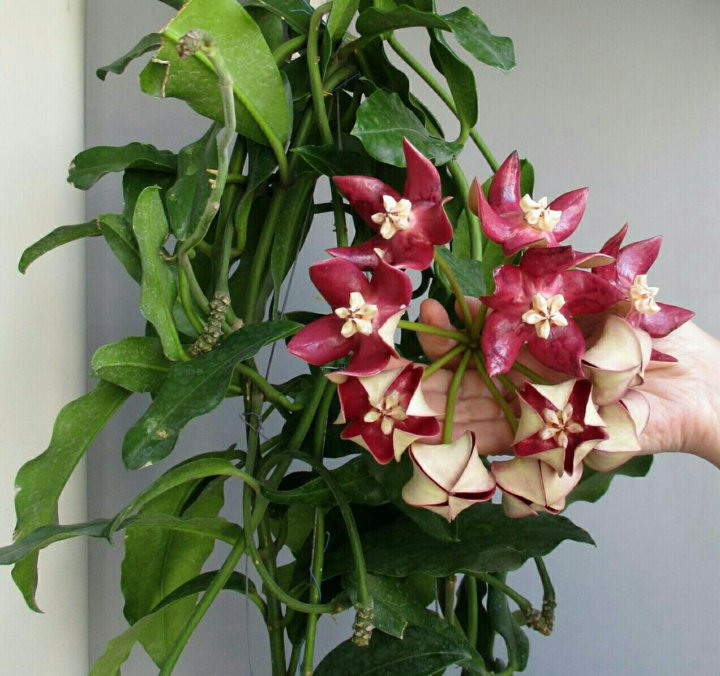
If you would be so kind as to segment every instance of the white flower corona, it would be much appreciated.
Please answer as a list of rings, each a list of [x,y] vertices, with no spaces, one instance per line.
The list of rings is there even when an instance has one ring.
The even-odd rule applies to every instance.
[[[524,214],[524,221],[533,228],[542,232],[552,232],[560,220],[562,211],[548,209],[548,201],[547,197],[543,197],[536,201],[531,198],[529,194],[525,194],[520,201],[520,206]]]
[[[346,320],[341,329],[341,333],[345,338],[349,338],[359,332],[364,335],[371,335],[373,331],[372,322],[377,313],[377,305],[365,303],[365,300],[360,292],[351,292],[349,300],[349,307],[346,308],[342,307],[335,309],[335,315],[341,319]]]
[[[546,426],[539,433],[540,438],[544,440],[555,438],[559,446],[563,448],[567,447],[569,438],[569,434],[579,434],[584,430],[583,426],[572,420],[573,412],[573,406],[569,402],[558,415],[558,411],[545,408],[543,412],[543,418]]]
[[[407,416],[406,411],[399,405],[399,392],[395,391],[382,397],[376,402],[370,402],[373,408],[367,412],[363,418],[364,422],[372,423],[382,418],[381,427],[383,434],[388,435],[393,431],[395,422],[406,420]]]
[[[535,326],[536,332],[539,338],[548,339],[552,325],[563,327],[567,326],[568,322],[566,318],[559,310],[565,305],[565,300],[563,294],[557,294],[548,299],[542,293],[535,293],[533,297],[533,306],[522,315],[522,321]]]
[[[647,283],[647,275],[644,274],[635,276],[633,283],[629,290],[629,298],[635,310],[644,314],[655,314],[661,310],[660,306],[656,303],[655,298],[659,290],[658,287],[649,287]]]
[[[397,201],[390,195],[383,195],[383,202],[384,211],[373,214],[372,217],[373,222],[381,226],[380,231],[381,236],[387,240],[391,239],[397,232],[408,230],[411,226],[409,219],[412,207],[411,202],[404,198]]]

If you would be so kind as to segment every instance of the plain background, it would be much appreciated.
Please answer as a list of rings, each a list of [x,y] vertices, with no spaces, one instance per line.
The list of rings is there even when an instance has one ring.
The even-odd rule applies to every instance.
[[[537,177],[535,194],[553,196],[582,185],[591,186],[590,207],[574,243],[581,249],[596,248],[626,220],[631,223],[631,240],[662,233],[666,241],[650,281],[661,288],[661,299],[696,309],[700,325],[718,336],[720,327],[716,303],[718,226],[716,165],[720,143],[719,5],[711,0],[649,0],[592,2],[588,0],[488,0],[466,3],[438,0],[444,12],[470,3],[496,33],[513,37],[519,66],[507,76],[477,65],[481,132],[500,159],[516,148],[533,162]],[[717,674],[718,583],[720,500],[720,473],[696,458],[667,455],[659,458],[649,478],[641,481],[620,479],[600,505],[574,505],[567,514],[596,538],[598,548],[566,543],[547,559],[560,598],[556,631],[550,640],[533,634],[530,674],[576,675]],[[93,70],[123,53],[141,36],[161,27],[173,12],[153,0],[95,0],[86,7],[86,145],[123,144],[137,139],[175,150],[201,135],[207,126],[180,102],[154,100],[139,93],[136,83],[139,64],[101,84]],[[268,674],[265,633],[256,615],[233,595],[225,595],[210,612],[175,673],[185,675]],[[90,242],[87,269],[88,357],[97,346],[143,330],[137,308],[138,290],[99,242]],[[112,514],[164,467],[129,475],[118,458],[123,431],[137,419],[147,401],[128,404],[93,449],[88,460],[88,513],[94,517]],[[118,585],[122,547],[90,544],[89,581],[90,658],[95,659],[107,641],[125,628]],[[188,427],[172,462],[187,454],[220,447],[233,441],[241,422],[232,407],[223,407],[206,422]],[[319,309],[303,271],[331,239],[330,223],[321,221],[299,265],[288,308]],[[118,178],[106,178],[87,197],[88,216],[121,208]],[[349,634],[347,621],[323,621],[321,653]],[[460,159],[467,173],[484,179],[490,172],[470,145]],[[539,586],[532,569],[511,575],[512,584],[537,599]],[[136,651],[123,673],[141,676],[155,671],[148,659]],[[412,51],[424,58],[426,46],[422,31],[406,31],[400,36]],[[278,380],[298,371],[299,364],[277,357],[273,372]],[[227,515],[238,514],[237,494],[228,495]],[[435,106],[451,135],[456,127],[439,105]],[[62,185],[64,171],[55,168],[55,184]]]

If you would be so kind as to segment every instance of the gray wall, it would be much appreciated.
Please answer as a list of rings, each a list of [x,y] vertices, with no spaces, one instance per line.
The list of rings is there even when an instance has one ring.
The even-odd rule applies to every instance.
[[[661,233],[666,241],[652,278],[661,288],[662,299],[697,309],[699,325],[720,336],[716,299],[718,231],[716,166],[720,140],[719,5],[711,0],[563,1],[486,1],[472,4],[495,32],[514,38],[519,66],[508,76],[478,67],[481,112],[479,128],[500,159],[516,148],[536,165],[537,194],[553,196],[580,185],[591,185],[590,207],[574,243],[583,250],[597,247],[625,221],[630,221],[633,240]],[[720,473],[698,459],[667,454],[658,459],[650,477],[642,481],[621,479],[600,505],[573,504],[567,514],[595,536],[597,548],[566,544],[547,559],[559,596],[557,629],[551,639],[533,635],[530,674],[599,675],[716,674],[720,649],[716,641],[720,596],[717,583],[720,541],[716,535],[720,516]],[[87,145],[119,144],[138,139],[175,150],[200,135],[206,126],[179,102],[146,98],[136,89],[137,64],[124,76],[101,83],[93,76],[95,66],[110,62],[144,34],[160,27],[172,11],[149,0],[94,0],[87,10]],[[235,598],[224,598],[213,608],[178,669],[177,674],[268,674],[265,638],[256,615]],[[136,307],[138,291],[98,242],[89,243],[89,350],[143,328]],[[161,467],[130,476],[118,460],[122,430],[140,415],[142,406],[128,405],[89,459],[89,514],[110,515]],[[90,543],[91,659],[124,627],[118,583],[121,549]],[[208,450],[231,442],[240,423],[234,410],[225,407],[214,416],[215,426],[193,425],[183,435],[179,454]],[[88,197],[89,215],[120,208],[119,180],[108,177]],[[319,254],[305,251],[288,307],[307,307],[307,298],[314,296],[302,271]],[[347,623],[326,620],[322,626],[323,651],[347,635]],[[479,154],[470,146],[460,160],[469,174],[489,175]],[[537,597],[538,583],[531,569],[510,576],[516,587]],[[149,661],[135,653],[125,674],[155,673]],[[421,32],[406,33],[418,55],[426,48]],[[299,367],[279,357],[274,366],[279,377]],[[227,515],[238,514],[237,494],[229,497]],[[330,237],[317,235],[311,245],[317,253]],[[450,11],[466,3],[442,0],[438,4]],[[437,106],[449,129],[455,126]]]

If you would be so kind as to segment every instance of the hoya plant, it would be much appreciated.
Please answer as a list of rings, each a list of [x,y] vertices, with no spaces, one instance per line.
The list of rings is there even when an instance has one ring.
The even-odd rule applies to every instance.
[[[478,106],[474,70],[487,67],[508,71],[515,65],[512,41],[494,35],[470,7],[443,14],[432,0],[338,0],[310,5],[304,0],[164,0],[179,12],[97,75],[121,74],[133,59],[146,58],[139,85],[148,95],[181,99],[208,122],[207,132],[176,153],[139,142],[83,150],[70,162],[69,182],[86,191],[109,172],[122,172],[124,210],[58,228],[24,251],[19,270],[59,245],[86,237],[101,237],[136,284],[146,331],[99,348],[91,360],[95,387],[59,412],[48,448],[18,471],[14,542],[0,551],[29,607],[36,611],[39,551],[58,540],[84,536],[124,542],[122,581],[128,629],[110,641],[91,673],[114,675],[139,643],[164,675],[171,674],[196,628],[221,592],[252,603],[267,626],[273,676],[388,673],[437,675],[456,664],[467,674],[513,674],[528,667],[528,632],[552,633],[557,601],[543,558],[562,542],[592,543],[591,536],[559,513],[572,500],[598,501],[615,475],[642,476],[651,468],[638,440],[652,413],[641,389],[649,362],[674,360],[652,345],[692,317],[692,312],[660,301],[649,271],[659,252],[660,238],[625,244],[626,226],[596,252],[578,252],[569,240],[581,223],[589,192],[582,187],[553,199],[533,194],[533,165],[514,152],[500,164],[476,129]],[[59,522],[58,499],[79,461],[112,416],[132,396],[148,406],[116,448],[129,471],[161,463],[165,471],[116,512],[77,525]],[[173,451],[186,425],[225,401],[245,421],[235,445],[174,462]],[[321,660],[315,658],[320,616],[353,613],[352,633]],[[328,306],[320,316],[307,306],[287,307],[282,293],[292,273],[308,276]],[[313,254],[309,270],[295,265],[318,215],[332,213],[336,246]],[[431,110],[412,90],[406,71],[414,71],[458,120],[459,134],[448,139]],[[270,383],[267,361],[285,349],[303,365],[302,376]],[[537,567],[538,585],[531,601],[513,589],[506,574],[525,565]],[[452,320],[445,325],[417,321],[417,303],[424,298],[442,306]],[[468,142],[478,147],[488,166],[463,168],[458,159]],[[224,510],[224,492],[232,482],[243,486],[242,512]],[[414,53],[427,48],[438,76],[425,69]],[[402,42],[407,27],[426,29],[423,41]],[[217,571],[206,564],[215,549],[225,556]],[[330,202],[317,201],[317,184],[329,186]]]

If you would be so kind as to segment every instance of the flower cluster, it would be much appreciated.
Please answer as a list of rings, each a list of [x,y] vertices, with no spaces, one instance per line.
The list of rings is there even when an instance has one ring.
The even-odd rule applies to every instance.
[[[439,171],[405,139],[406,179],[402,194],[380,180],[366,176],[339,176],[334,183],[376,235],[357,245],[328,250],[332,258],[310,266],[311,280],[331,307],[331,313],[305,326],[290,342],[289,351],[315,366],[350,357],[342,368],[328,376],[338,384],[343,438],[358,443],[383,465],[399,459],[408,448],[414,474],[403,490],[403,499],[410,505],[427,508],[451,520],[473,503],[490,500],[499,487],[506,513],[512,517],[563,510],[567,496],[581,479],[584,465],[599,471],[613,470],[642,449],[639,439],[651,413],[641,389],[650,360],[671,361],[675,358],[653,348],[653,339],[665,336],[692,317],[693,312],[657,301],[658,289],[648,285],[648,271],[659,253],[660,237],[624,245],[626,225],[597,252],[584,253],[562,243],[579,227],[589,194],[585,187],[564,194],[552,201],[520,194],[520,160],[515,152],[497,170],[486,194],[476,179],[467,202],[481,222],[485,237],[501,246],[506,260],[494,270],[494,292],[479,299],[487,307],[476,325],[466,327],[471,337],[464,349],[477,352],[477,364],[490,384],[498,377],[506,392],[493,384],[493,396],[507,398],[501,402],[516,436],[504,454],[512,457],[488,462],[477,452],[475,436],[467,430],[446,428],[441,439],[440,412],[430,409],[422,393],[424,366],[399,360],[393,336],[411,300],[412,286],[404,269],[425,270],[432,264],[436,246],[446,245],[454,234],[444,208]],[[523,348],[545,369],[544,378],[531,372],[519,362]],[[505,376],[516,366],[533,377],[518,384]]]

